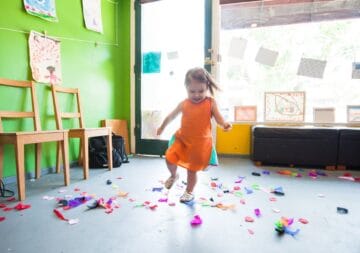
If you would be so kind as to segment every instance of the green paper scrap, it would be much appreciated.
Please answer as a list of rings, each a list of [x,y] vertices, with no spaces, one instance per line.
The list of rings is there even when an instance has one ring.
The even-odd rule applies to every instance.
[[[260,188],[258,184],[253,184],[252,187],[254,190],[259,190]]]
[[[143,53],[142,71],[142,73],[146,74],[155,73],[160,73],[160,72],[161,52],[146,52],[148,53]]]
[[[235,191],[234,194],[236,197],[242,197],[243,195],[243,193],[239,191]]]

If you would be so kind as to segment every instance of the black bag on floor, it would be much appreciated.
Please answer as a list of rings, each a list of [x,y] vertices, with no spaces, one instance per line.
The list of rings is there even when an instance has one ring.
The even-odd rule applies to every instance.
[[[113,149],[115,149],[117,154],[118,155],[119,155],[121,159],[121,163],[127,163],[129,162],[128,157],[125,150],[125,142],[123,137],[118,135],[113,134],[112,139]]]
[[[89,138],[89,168],[107,168],[108,166],[107,152],[106,137],[104,136],[95,137]],[[128,158],[125,151],[124,146],[124,139],[120,136],[113,135],[112,137],[113,151],[112,149],[113,163],[113,167],[119,167],[123,163],[128,163]]]

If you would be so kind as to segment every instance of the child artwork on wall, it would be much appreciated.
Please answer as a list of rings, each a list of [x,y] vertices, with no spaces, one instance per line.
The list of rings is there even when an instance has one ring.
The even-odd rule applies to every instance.
[[[265,109],[264,111],[265,115],[264,117],[265,121],[293,122],[303,122],[305,113],[305,92],[297,91],[291,91],[287,92],[265,92]]]
[[[348,105],[347,108],[347,122],[351,123],[360,122],[360,105]]]
[[[352,65],[352,79],[360,79],[360,62],[353,62]]]
[[[333,123],[335,120],[335,108],[313,108],[313,121],[316,123]]]
[[[101,0],[82,0],[83,10],[83,14],[85,22],[85,25],[87,29],[95,31],[101,33],[103,32],[102,20],[101,5]]]
[[[26,11],[30,14],[41,18],[50,21],[58,21],[57,17],[56,12],[55,0],[24,0],[24,6]]]
[[[39,82],[45,83],[56,84],[60,84],[62,79],[61,76],[60,46],[60,41],[50,38],[42,34],[32,31],[31,30],[29,38],[30,60],[30,64],[32,72],[33,79]]]
[[[234,120],[237,121],[256,121],[257,119],[257,107],[255,106],[235,106],[234,109]]]
[[[160,73],[161,67],[161,52],[145,52],[147,53],[143,53],[142,60],[142,73],[146,74],[159,73]]]

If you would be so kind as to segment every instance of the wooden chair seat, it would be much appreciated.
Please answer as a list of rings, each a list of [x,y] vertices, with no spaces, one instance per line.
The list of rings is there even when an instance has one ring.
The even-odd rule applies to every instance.
[[[18,112],[0,111],[0,178],[3,178],[3,169],[4,145],[9,144],[14,145],[16,158],[16,168],[18,192],[18,197],[20,201],[25,200],[25,145],[30,144],[35,144],[36,164],[36,169],[35,173],[37,180],[40,176],[41,172],[41,143],[50,142],[58,142],[62,150],[64,165],[64,184],[68,186],[70,182],[69,171],[68,146],[68,130],[56,130],[42,131],[41,129],[34,83],[29,81],[18,81],[0,78],[0,85],[18,88],[30,88],[33,112]],[[34,131],[3,132],[2,121],[5,118],[32,118],[34,122]]]
[[[52,94],[55,111],[55,114],[57,129],[63,129],[63,119],[78,119],[79,128],[69,128],[69,138],[80,138],[79,156],[78,160],[79,164],[83,166],[84,179],[88,179],[89,175],[89,151],[88,153],[89,138],[93,137],[102,136],[106,136],[107,140],[107,150],[108,166],[111,171],[113,167],[112,154],[112,132],[111,127],[91,128],[86,128],[84,125],[83,114],[80,99],[80,93],[79,89],[71,88],[64,87],[56,85],[52,85]],[[64,112],[61,108],[58,97],[58,93],[63,93],[72,95],[76,97],[76,104],[77,112]],[[60,153],[60,149],[58,148],[57,170],[59,169]]]

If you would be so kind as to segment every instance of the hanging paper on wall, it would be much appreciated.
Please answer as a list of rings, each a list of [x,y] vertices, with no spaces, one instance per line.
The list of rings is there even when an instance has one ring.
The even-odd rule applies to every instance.
[[[83,10],[83,14],[85,22],[85,25],[87,29],[102,33],[103,31],[102,21],[101,4],[101,0],[82,0]]]
[[[25,9],[29,14],[40,17],[41,18],[50,21],[58,21],[56,13],[56,9],[55,0],[24,0],[24,5]]]
[[[347,120],[349,123],[354,122],[360,122],[360,105],[348,105],[347,108]]]
[[[352,79],[360,79],[360,62],[353,62],[352,67]]]
[[[314,122],[317,123],[333,123],[335,120],[335,108],[314,108],[313,114]]]
[[[179,58],[179,54],[178,51],[170,51],[172,52],[167,52],[167,56],[168,60],[175,60]]]
[[[257,119],[257,107],[255,106],[235,106],[234,109],[234,120],[237,121],[256,121]]]
[[[143,53],[142,70],[142,71],[144,74],[149,73],[160,73],[160,72],[161,52],[150,52],[146,53]]]
[[[258,52],[255,60],[260,63],[266,65],[270,66],[274,66],[277,59],[279,53],[275,51],[271,50],[261,47]]]
[[[30,64],[32,72],[33,79],[39,82],[45,83],[56,84],[60,84],[62,79],[61,74],[61,70],[60,47],[60,41],[48,37],[42,34],[32,31],[31,30],[29,37],[30,60]]]
[[[316,78],[323,78],[323,74],[326,66],[326,61],[319,60],[308,58],[302,58],[298,69],[298,73],[297,74],[299,75]]]
[[[305,92],[290,91],[292,92],[265,92],[265,121],[273,121],[294,122],[303,122],[305,113]]]
[[[141,138],[144,139],[157,139],[158,137],[156,134],[156,129],[161,125],[162,119],[162,112],[159,110],[155,110],[153,111],[149,110],[146,110],[142,111],[142,117]]]
[[[235,37],[231,39],[228,55],[230,57],[241,59],[244,57],[245,50],[247,45],[247,40],[242,38],[237,38]]]

